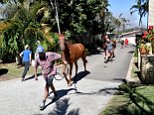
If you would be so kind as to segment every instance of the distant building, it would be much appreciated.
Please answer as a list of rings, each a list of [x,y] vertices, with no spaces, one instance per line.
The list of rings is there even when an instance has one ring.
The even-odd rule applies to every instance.
[[[154,0],[149,0],[149,13],[148,22],[148,26],[154,26]]]

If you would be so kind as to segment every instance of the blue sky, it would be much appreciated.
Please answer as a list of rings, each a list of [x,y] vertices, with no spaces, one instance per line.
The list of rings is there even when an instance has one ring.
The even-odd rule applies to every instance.
[[[135,27],[138,26],[139,21],[139,17],[138,12],[134,13],[135,14],[130,15],[130,10],[131,6],[132,6],[137,3],[134,2],[137,0],[109,0],[109,4],[112,5],[108,7],[109,11],[113,13],[113,17],[114,15],[117,19],[119,15],[119,14],[123,13],[122,17],[126,17],[125,18],[130,20],[130,22],[128,23],[132,24],[130,25],[134,27],[135,25]],[[143,27],[144,26],[146,26],[147,20],[147,19],[145,16],[142,20]]]

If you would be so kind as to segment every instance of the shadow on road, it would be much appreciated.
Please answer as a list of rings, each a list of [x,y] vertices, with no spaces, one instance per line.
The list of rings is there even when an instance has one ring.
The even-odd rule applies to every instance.
[[[48,115],[65,115],[70,104],[69,103],[69,99],[67,98],[68,99],[63,99],[57,102],[56,103],[56,108],[55,106],[54,110],[51,111],[53,112],[49,112]],[[79,108],[75,108],[77,109],[71,109],[73,110],[69,111],[70,112],[66,114],[69,115],[79,115]]]
[[[112,80],[116,81],[120,81],[126,83],[127,82],[126,79],[120,78],[115,78]]]
[[[32,79],[36,76],[34,75],[31,76],[26,78],[25,77],[25,81]],[[42,76],[42,73],[37,73],[38,78],[41,74]]]
[[[47,107],[53,103],[56,103],[54,102],[59,103],[57,101],[64,96],[67,95],[68,92],[72,90],[77,90],[73,88],[69,88],[71,89],[64,89],[58,90],[56,91],[58,96],[55,98],[49,96],[48,98],[51,99],[51,102],[50,102],[46,105],[44,109],[41,110],[43,110]],[[50,95],[52,93],[51,91]],[[60,115],[58,114],[56,114],[56,115]],[[61,101],[61,100],[60,99],[60,101]],[[63,102],[62,101],[62,103],[63,103]],[[55,115],[55,114],[54,114],[54,115]]]
[[[83,72],[79,72],[76,77],[75,75],[73,78],[73,80],[75,84],[80,80],[85,77],[89,74],[91,73],[88,71],[81,71]]]
[[[134,51],[130,51],[127,53],[132,53],[133,55]]]

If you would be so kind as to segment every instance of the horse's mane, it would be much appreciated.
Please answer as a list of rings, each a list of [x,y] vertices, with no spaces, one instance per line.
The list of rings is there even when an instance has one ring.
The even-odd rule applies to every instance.
[[[65,49],[64,50],[65,57],[66,59],[70,58],[70,49],[69,48],[71,44],[70,42],[65,40],[64,45]]]

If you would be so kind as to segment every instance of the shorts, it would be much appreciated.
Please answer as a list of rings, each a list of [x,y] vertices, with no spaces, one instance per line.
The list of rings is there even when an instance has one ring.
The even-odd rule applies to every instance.
[[[51,86],[53,82],[54,76],[48,76],[50,77],[45,77],[46,85]]]
[[[112,49],[107,49],[108,52],[112,52],[114,50]]]

